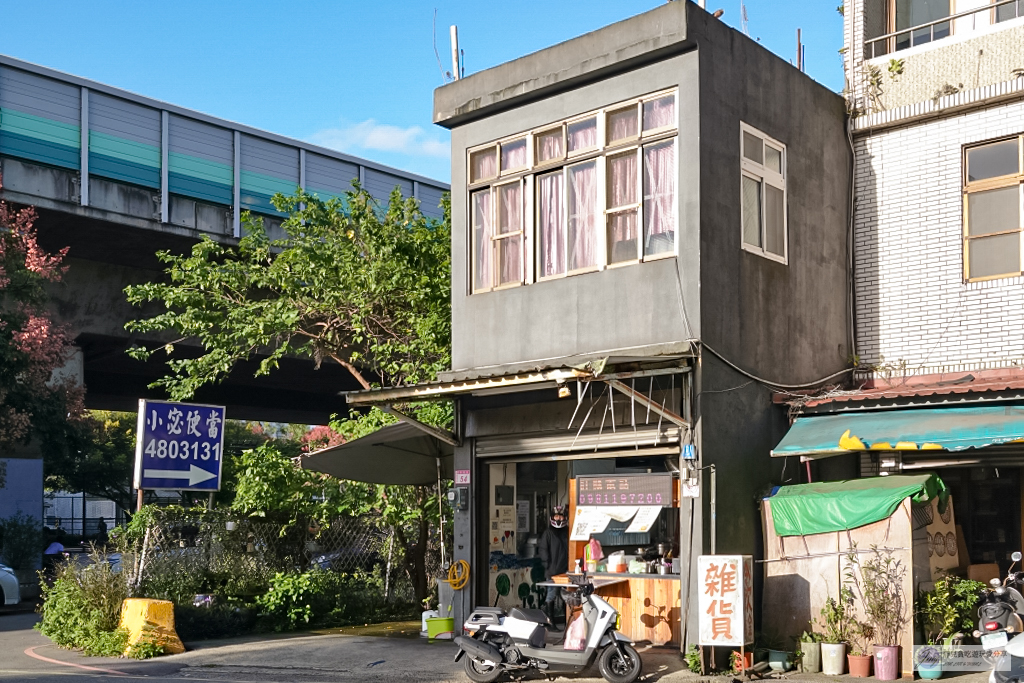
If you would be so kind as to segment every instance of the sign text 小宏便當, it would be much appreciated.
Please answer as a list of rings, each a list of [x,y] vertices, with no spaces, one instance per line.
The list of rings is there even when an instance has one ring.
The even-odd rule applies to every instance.
[[[225,411],[224,407],[173,402],[141,400],[139,408],[134,486],[139,489],[166,489],[208,491],[219,491],[222,466]]]

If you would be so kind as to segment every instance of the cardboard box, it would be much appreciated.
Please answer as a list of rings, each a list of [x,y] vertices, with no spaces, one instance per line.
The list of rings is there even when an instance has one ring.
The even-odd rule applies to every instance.
[[[1000,572],[998,564],[994,563],[986,564],[972,564],[968,566],[968,579],[982,582],[987,584],[993,578],[1000,578]]]

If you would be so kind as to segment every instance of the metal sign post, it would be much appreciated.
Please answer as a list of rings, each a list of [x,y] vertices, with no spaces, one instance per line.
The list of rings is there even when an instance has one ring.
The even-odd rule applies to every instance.
[[[140,400],[139,406],[134,485],[139,491],[139,501],[141,505],[142,492],[147,489],[167,489],[185,491],[203,491],[211,493],[220,490],[223,453],[225,407],[161,401]]]

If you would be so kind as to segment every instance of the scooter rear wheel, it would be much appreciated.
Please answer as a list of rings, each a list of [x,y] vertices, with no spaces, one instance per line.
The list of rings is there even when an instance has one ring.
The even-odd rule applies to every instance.
[[[642,668],[642,663],[639,655],[633,647],[626,643],[620,643],[622,654],[620,655],[619,651],[614,644],[607,646],[602,652],[598,660],[598,668],[603,678],[610,683],[634,683],[640,675]]]
[[[492,683],[498,679],[501,675],[502,671],[501,667],[496,665],[490,665],[479,662],[467,654],[465,657],[465,663],[464,665],[466,676],[476,683]]]

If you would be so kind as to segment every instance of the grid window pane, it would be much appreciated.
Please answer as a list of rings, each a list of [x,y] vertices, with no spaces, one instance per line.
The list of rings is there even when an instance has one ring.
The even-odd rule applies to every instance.
[[[607,118],[608,140],[609,143],[635,138],[638,134],[637,108],[634,105],[620,110],[609,113]]]
[[[1020,17],[1024,17],[1024,0],[1019,0],[1015,3],[1012,3],[1000,6],[996,8],[996,22],[1008,21]]]
[[[785,211],[784,191],[766,183],[765,188],[765,251],[784,258],[786,254]]]
[[[765,167],[778,173],[781,175],[783,174],[782,161],[782,151],[766,144],[764,149],[765,157]]]
[[[609,263],[618,263],[637,260],[639,256],[638,246],[637,213],[635,209],[612,214],[608,216],[608,242],[607,246]]]
[[[527,161],[527,142],[525,137],[521,139],[501,144],[501,171],[507,171],[526,167]]]
[[[1019,173],[1019,162],[1018,139],[1013,139],[973,148],[967,150],[968,181],[972,182]]]
[[[568,142],[568,148],[569,152],[579,151],[596,148],[598,144],[597,131],[597,118],[592,118],[568,124],[567,128]]]
[[[742,181],[741,202],[743,237],[744,243],[758,247],[762,247],[761,230],[761,182],[743,175]]]
[[[542,133],[535,136],[536,156],[537,163],[543,163],[563,158],[565,155],[565,148],[562,128],[559,128],[554,130]]]
[[[1017,274],[1020,270],[1020,233],[1009,234],[969,239],[969,277],[978,278]]]
[[[566,232],[564,216],[564,175],[560,172],[540,176],[537,181],[537,209],[538,261],[539,277],[548,277],[566,273]]]
[[[598,266],[598,243],[597,170],[596,162],[592,161],[568,167],[568,246],[567,253],[569,270],[575,270]]]
[[[626,154],[610,157],[608,161],[607,187],[607,208],[612,209],[637,203],[637,156],[636,151],[631,151]]]
[[[473,290],[490,289],[493,281],[491,276],[492,248],[492,239],[493,233],[491,203],[492,196],[490,190],[473,193],[471,197],[474,258],[473,269]]]
[[[982,192],[969,193],[968,198],[968,227],[970,236],[976,236],[1016,229],[1021,227],[1020,214],[1020,185],[1013,186]]]
[[[523,279],[522,272],[522,235],[516,235],[504,238],[497,241],[498,277],[498,285],[503,285],[521,283]]]
[[[763,164],[763,143],[761,138],[749,133],[743,132],[743,154],[746,158],[759,164]]]
[[[675,95],[674,94],[643,102],[642,106],[643,130],[647,131],[674,126],[676,123],[675,100]]]
[[[677,174],[675,140],[648,146],[643,149],[644,182],[643,193],[644,235],[644,255],[651,255],[674,252],[676,235],[676,196]]]
[[[494,177],[497,173],[497,164],[496,151],[493,147],[472,153],[470,157],[470,174],[471,182],[475,182]]]
[[[522,230],[522,186],[518,182],[513,184],[500,186],[498,190],[499,203],[498,208],[498,234],[505,234]]]

